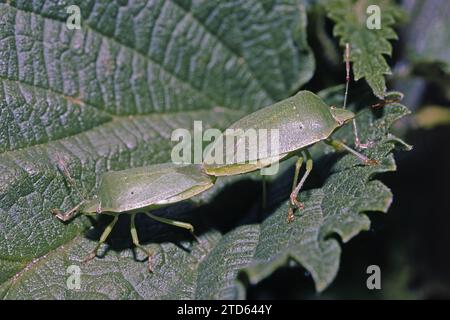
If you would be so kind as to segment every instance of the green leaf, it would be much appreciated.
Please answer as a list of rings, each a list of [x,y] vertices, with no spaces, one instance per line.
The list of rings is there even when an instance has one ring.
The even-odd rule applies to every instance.
[[[49,214],[52,208],[70,209],[79,199],[70,189],[57,167],[58,159],[62,159],[80,189],[88,193],[93,191],[103,172],[169,161],[171,148],[170,135],[175,128],[191,129],[194,120],[200,120],[208,127],[224,128],[244,114],[287,96],[312,77],[313,59],[306,41],[304,8],[301,1],[235,1],[224,7],[210,0],[196,2],[171,0],[120,5],[98,1],[13,1],[0,5],[0,118],[0,297],[7,299],[169,299],[244,298],[246,282],[257,283],[288,261],[300,264],[310,272],[319,291],[327,287],[335,277],[339,264],[340,248],[334,234],[347,241],[370,226],[364,211],[386,211],[392,199],[389,189],[373,178],[375,174],[396,169],[391,151],[399,140],[389,134],[390,125],[408,111],[398,104],[386,106],[381,119],[367,111],[358,118],[362,137],[376,142],[367,155],[382,161],[379,166],[365,167],[348,154],[337,159],[330,149],[318,144],[311,151],[318,164],[314,171],[325,176],[323,186],[299,194],[307,209],[298,212],[294,223],[286,224],[286,202],[290,181],[283,173],[270,184],[270,207],[262,218],[255,199],[242,199],[250,205],[235,212],[219,212],[231,202],[220,198],[246,176],[219,181],[212,191],[194,203],[183,203],[161,210],[156,214],[194,223],[199,242],[181,230],[158,223],[138,214],[137,227],[141,243],[155,252],[153,259],[154,273],[149,273],[143,256],[133,248],[129,233],[129,216],[123,215],[99,257],[85,264],[81,261],[95,245],[109,218],[105,216],[93,221],[83,216],[65,225]],[[82,14],[82,30],[74,31],[65,28],[65,5],[79,4]],[[72,288],[70,266],[80,267],[80,289]],[[351,143],[351,129],[347,126],[337,135]],[[223,224],[218,221],[234,214],[240,218]]]
[[[84,298],[133,299],[208,299],[245,298],[244,284],[240,280],[247,278],[250,283],[256,283],[269,275],[277,268],[291,261],[301,264],[311,273],[318,291],[325,289],[332,281],[338,270],[341,249],[333,234],[337,234],[345,243],[361,231],[369,229],[370,221],[362,212],[375,211],[386,212],[392,200],[392,195],[388,188],[373,178],[375,174],[395,170],[395,163],[391,152],[399,140],[389,134],[388,129],[394,121],[408,113],[406,107],[396,104],[386,107],[384,117],[376,118],[371,112],[365,111],[359,117],[362,137],[377,142],[366,154],[381,161],[378,166],[364,166],[351,155],[344,155],[328,169],[330,173],[322,188],[302,192],[299,197],[305,204],[306,209],[297,213],[297,219],[291,224],[286,223],[287,207],[286,202],[280,206],[261,223],[241,223],[224,233],[213,229],[215,216],[208,207],[201,220],[207,227],[201,229],[198,243],[184,237],[180,238],[180,232],[153,222],[143,216],[138,220],[138,230],[147,247],[155,251],[153,275],[148,272],[143,256],[133,256],[129,237],[124,236],[128,231],[128,224],[123,224],[123,233],[110,241],[113,248],[87,264],[80,263],[86,253],[94,247],[101,228],[94,234],[79,234],[58,248],[24,266],[22,270],[1,286],[4,298],[54,298],[61,299]],[[68,277],[66,270],[69,265],[81,266],[81,289],[69,290],[66,285]],[[186,219],[190,212],[185,208],[169,207],[167,211],[177,212],[177,218]],[[351,138],[351,128],[346,128],[338,134],[344,140]],[[312,152],[316,157],[323,157],[324,147],[317,145]],[[278,195],[272,193],[272,202]],[[323,166],[316,170],[322,172]]]
[[[376,96],[381,99],[385,98],[386,89],[385,76],[392,73],[385,59],[384,55],[392,56],[392,47],[389,41],[398,38],[392,27],[402,15],[402,11],[390,1],[342,0],[322,1],[326,9],[328,15],[335,23],[333,33],[340,38],[340,44],[344,46],[346,42],[351,45],[350,60],[353,64],[353,69],[355,81],[364,77]],[[380,9],[380,29],[369,29],[366,24],[367,19],[374,13],[369,14],[365,12],[370,5],[378,5]]]
[[[168,161],[173,144],[170,139],[173,130],[179,128],[191,129],[194,120],[201,120],[205,125],[222,129],[245,113],[288,96],[312,77],[314,60],[306,41],[306,18],[302,1],[274,1],[262,4],[258,1],[235,1],[224,6],[217,1],[144,1],[129,3],[111,3],[107,1],[27,1],[0,1],[0,281],[2,288],[17,287],[19,282],[50,258],[64,259],[72,246],[80,240],[86,247],[85,231],[92,223],[84,218],[65,225],[53,218],[49,210],[56,207],[68,210],[80,199],[71,191],[57,167],[58,159],[65,161],[79,188],[88,194],[93,191],[102,172]],[[78,5],[81,10],[81,30],[70,30],[66,25],[68,5]],[[54,279],[46,284],[47,289],[58,280]],[[65,268],[54,272],[65,275]],[[57,292],[49,290],[48,294],[57,296]]]

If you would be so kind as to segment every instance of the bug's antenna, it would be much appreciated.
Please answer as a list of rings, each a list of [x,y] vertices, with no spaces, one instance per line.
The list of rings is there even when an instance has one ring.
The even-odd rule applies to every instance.
[[[345,55],[346,75],[346,85],[344,97],[344,102],[343,109],[345,109],[347,104],[348,91],[349,87],[350,79],[350,45],[351,44],[347,43],[345,45]]]
[[[348,94],[350,79],[350,44],[346,42],[345,47],[345,55],[346,77],[346,84],[344,98],[344,102],[343,109],[346,109],[347,103]],[[356,122],[356,118],[353,118],[352,122],[353,130],[355,138],[355,146],[358,148],[366,148],[370,145],[369,143],[365,144],[363,144],[360,142],[358,130]]]
[[[83,201],[86,200],[84,195],[78,188],[75,181],[71,175],[66,165],[64,160],[58,155],[56,157],[58,164],[58,168],[63,174],[71,188],[77,193],[79,197],[81,197]]]

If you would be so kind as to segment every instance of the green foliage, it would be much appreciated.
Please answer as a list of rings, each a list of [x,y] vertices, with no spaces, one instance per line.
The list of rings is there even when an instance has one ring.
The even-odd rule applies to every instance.
[[[394,121],[407,113],[403,105],[388,106],[380,119],[366,111],[359,119],[362,137],[377,142],[366,153],[382,162],[379,166],[365,167],[348,154],[336,160],[328,148],[319,145],[312,151],[315,159],[331,159],[332,166],[316,166],[317,172],[328,173],[322,187],[300,193],[307,209],[298,212],[294,223],[286,224],[286,190],[269,192],[271,206],[263,219],[252,219],[252,210],[247,208],[238,214],[243,218],[224,229],[216,224],[220,195],[240,177],[222,180],[206,195],[199,197],[196,205],[183,204],[162,210],[159,214],[191,222],[198,228],[199,243],[181,231],[138,216],[138,233],[144,245],[155,251],[153,275],[149,273],[140,253],[131,250],[127,216],[122,217],[102,256],[86,264],[80,263],[87,252],[93,248],[105,224],[105,219],[93,221],[83,217],[65,225],[50,214],[52,208],[70,209],[80,199],[70,189],[57,167],[58,158],[63,159],[80,189],[89,194],[94,191],[102,172],[170,161],[171,133],[175,128],[191,128],[194,120],[201,120],[207,126],[223,129],[246,113],[289,96],[310,79],[314,70],[314,59],[306,41],[306,9],[301,0],[261,2],[256,0],[236,1],[221,7],[218,1],[203,0],[193,3],[183,0],[143,2],[121,6],[93,1],[18,1],[0,3],[0,295],[5,299],[24,298],[90,299],[244,298],[246,279],[255,284],[289,261],[303,266],[311,273],[318,291],[325,289],[337,274],[341,249],[333,235],[337,234],[345,242],[370,226],[365,211],[387,211],[392,199],[390,191],[378,181],[372,179],[375,174],[396,169],[391,152],[397,140],[387,132]],[[65,6],[78,3],[82,13],[82,30],[67,30]],[[81,290],[68,290],[66,268],[77,264],[81,269]],[[378,52],[365,51],[364,55],[353,59],[378,60]],[[351,132],[347,127],[339,134],[351,144]],[[284,180],[281,173],[271,184]]]
[[[322,1],[326,9],[329,17],[336,23],[334,27],[334,34],[339,37],[341,45],[347,43],[351,44],[350,60],[353,64],[354,77],[356,81],[364,77],[372,89],[374,94],[381,99],[385,98],[386,86],[385,76],[392,73],[383,55],[392,55],[392,47],[389,41],[398,38],[392,27],[398,19],[402,16],[402,12],[389,1],[368,1],[340,0]],[[368,29],[366,22],[370,15],[366,13],[368,6],[375,4],[380,7],[380,19],[381,17],[380,29]]]

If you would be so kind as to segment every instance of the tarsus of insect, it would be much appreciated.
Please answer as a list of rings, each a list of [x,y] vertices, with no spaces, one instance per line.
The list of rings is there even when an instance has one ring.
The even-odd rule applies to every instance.
[[[187,164],[183,165],[167,163],[118,171],[111,171],[103,173],[95,196],[88,199],[81,194],[82,201],[73,208],[65,212],[56,209],[52,210],[53,214],[62,221],[68,221],[79,213],[90,215],[108,214],[114,218],[103,232],[98,243],[84,261],[90,260],[96,256],[99,249],[109,236],[121,213],[131,214],[131,233],[133,244],[148,256],[148,269],[152,271],[152,252],[140,244],[135,222],[136,214],[142,211],[149,217],[160,222],[186,229],[194,235],[194,228],[191,224],[153,215],[152,210],[188,199],[212,187],[215,183],[217,177],[242,174],[262,169],[276,162],[285,160],[293,156],[297,156],[291,194],[289,198],[287,221],[291,223],[294,219],[294,210],[304,208],[303,203],[298,199],[298,195],[313,168],[313,160],[307,148],[322,140],[337,149],[349,151],[366,165],[375,165],[379,161],[371,159],[343,143],[331,137],[334,132],[348,122],[353,121],[356,148],[365,148],[371,144],[360,144],[354,113],[346,108],[350,77],[350,45],[346,44],[345,54],[346,74],[346,83],[343,108],[328,106],[320,97],[309,91],[299,91],[296,95],[261,109],[242,118],[230,126],[231,129],[277,129],[279,133],[279,144],[278,153],[268,158],[258,158],[243,164],[232,163],[218,164],[211,161],[212,153],[207,153],[203,164]],[[76,190],[75,183],[63,161],[59,159],[58,168],[64,175],[70,186]],[[298,182],[299,174],[304,162],[306,171]],[[216,139],[215,143],[225,139]]]

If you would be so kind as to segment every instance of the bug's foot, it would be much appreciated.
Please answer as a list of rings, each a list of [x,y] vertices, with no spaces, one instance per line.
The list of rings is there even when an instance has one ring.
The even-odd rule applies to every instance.
[[[93,251],[89,253],[82,261],[82,263],[86,263],[95,258],[96,256],[96,251]]]
[[[151,274],[152,273],[154,272],[153,267],[152,259],[152,255],[149,255],[148,258],[148,263],[147,261],[148,266],[148,270]]]
[[[200,244],[201,243],[199,239],[195,234],[193,231],[191,232],[190,232],[195,241]]]
[[[290,202],[288,211],[288,215],[287,222],[289,223],[293,221],[295,216],[294,215],[294,207],[301,210],[302,209],[304,209],[304,205],[302,202],[298,201],[295,195],[291,194],[290,198]]]
[[[364,164],[367,165],[378,165],[379,163],[379,161],[374,159],[368,159],[364,161]]]
[[[51,210],[52,214],[61,221],[65,222],[69,220],[73,217],[73,214],[68,214],[63,212],[58,209],[55,208]]]
[[[294,220],[295,217],[293,211],[292,206],[289,206],[288,213],[287,222],[290,223]]]
[[[51,210],[51,212],[53,215],[59,219],[64,221],[64,216],[62,211],[56,208],[55,208]]]
[[[292,205],[293,206],[294,206],[299,209],[304,209],[304,204],[302,202],[298,201],[296,196],[295,195],[291,195],[290,197],[290,201]]]
[[[358,141],[359,142],[355,142],[355,144],[356,148],[361,150],[362,148],[362,150],[370,148],[374,145],[374,142],[373,141],[369,141],[365,143],[362,143]]]
[[[301,210],[304,209],[304,204],[301,202],[295,199],[293,203],[297,208]]]
[[[151,259],[149,256],[148,261],[148,271],[151,273],[155,272],[153,270],[152,261],[151,263]]]

